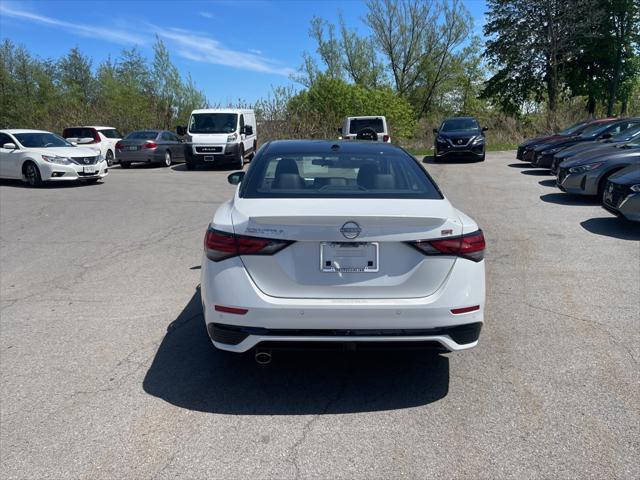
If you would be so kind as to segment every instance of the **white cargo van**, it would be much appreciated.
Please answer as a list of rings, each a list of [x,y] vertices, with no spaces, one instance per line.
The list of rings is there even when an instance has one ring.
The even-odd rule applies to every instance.
[[[376,140],[381,142],[390,143],[391,139],[386,119],[384,116],[354,116],[352,117],[345,117],[342,127],[338,128],[338,133],[340,133],[342,139],[351,140],[359,139]]]
[[[245,158],[253,158],[257,147],[257,135],[255,114],[253,110],[245,109],[199,109],[192,112],[188,126],[176,128],[178,135],[185,135],[185,157],[187,169],[192,170],[199,164],[220,165],[230,165],[234,168],[242,169]]]

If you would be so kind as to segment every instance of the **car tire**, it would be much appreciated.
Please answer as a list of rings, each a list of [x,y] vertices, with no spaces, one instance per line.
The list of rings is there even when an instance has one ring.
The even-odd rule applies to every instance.
[[[164,159],[163,164],[165,167],[170,167],[172,164],[172,159],[171,154],[169,150],[167,150],[164,155]]]
[[[600,180],[598,184],[597,197],[601,204],[602,202],[603,204],[604,188],[606,183],[609,177],[615,173],[620,170],[619,169],[612,171],[605,174]]]
[[[239,149],[233,164],[233,169],[237,169],[242,170],[244,166],[244,149],[242,145],[241,146],[240,144]]]
[[[27,180],[27,183],[32,187],[42,187],[43,183],[39,169],[37,165],[33,162],[29,161],[30,162],[26,162],[23,168],[23,172]]]
[[[126,169],[130,168],[131,164],[130,162],[120,162],[121,168]]]
[[[112,151],[110,150],[108,150],[105,158],[108,166],[110,167],[113,165],[114,161],[114,155]]]

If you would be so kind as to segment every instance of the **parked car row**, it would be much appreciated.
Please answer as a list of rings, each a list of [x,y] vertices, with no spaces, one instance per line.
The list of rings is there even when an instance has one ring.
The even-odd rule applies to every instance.
[[[608,211],[632,221],[640,222],[640,116],[631,118],[611,118],[599,119],[578,123],[557,134],[528,140],[518,147],[517,158],[531,163],[534,167],[550,169],[551,173],[556,176],[556,185],[562,192],[577,195],[597,196]]]

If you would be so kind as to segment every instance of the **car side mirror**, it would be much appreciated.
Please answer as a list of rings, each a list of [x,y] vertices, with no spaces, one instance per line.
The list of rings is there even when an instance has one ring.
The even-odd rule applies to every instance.
[[[14,150],[18,148],[17,147],[16,144],[12,142],[8,142],[8,143],[3,144],[2,148],[10,150]]]
[[[482,127],[482,132],[485,132],[489,130],[489,128],[487,127]]]
[[[182,126],[178,126],[177,125],[176,130],[177,135],[182,136],[184,136],[186,132],[186,127]]]
[[[234,172],[228,175],[227,179],[230,184],[232,185],[236,185],[240,184],[243,179],[245,175],[245,171],[237,171],[239,172]]]
[[[438,134],[438,129],[436,128],[434,128],[433,131],[434,134]]]
[[[243,128],[243,129],[242,133],[246,135],[252,135],[253,133],[253,129],[251,125],[245,125]]]

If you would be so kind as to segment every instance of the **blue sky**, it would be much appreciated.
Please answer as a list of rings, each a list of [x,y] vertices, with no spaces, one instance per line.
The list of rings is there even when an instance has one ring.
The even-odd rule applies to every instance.
[[[0,37],[23,45],[33,54],[41,58],[59,58],[75,46],[91,58],[95,66],[108,57],[117,57],[122,49],[137,45],[145,56],[150,57],[154,36],[159,35],[168,47],[174,61],[183,77],[190,73],[198,87],[203,90],[211,102],[227,102],[242,99],[252,103],[269,92],[272,86],[295,84],[288,76],[300,66],[303,51],[314,52],[315,45],[308,35],[310,20],[315,15],[336,23],[340,11],[349,26],[363,33],[367,30],[361,19],[366,12],[365,1],[356,0],[325,0],[309,1],[275,0],[197,1],[163,0],[123,1],[53,0],[9,1],[0,0]],[[475,19],[476,32],[480,33],[485,7],[485,0],[463,0],[464,5]]]

